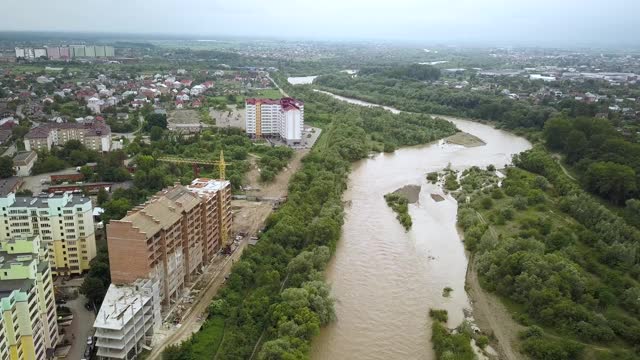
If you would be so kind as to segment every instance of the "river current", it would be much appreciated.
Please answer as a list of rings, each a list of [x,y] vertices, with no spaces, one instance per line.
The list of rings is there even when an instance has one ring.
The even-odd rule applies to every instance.
[[[430,342],[431,322],[428,313],[430,308],[446,309],[449,313],[449,327],[455,327],[464,320],[463,309],[471,307],[464,288],[467,259],[456,226],[457,202],[438,188],[426,181],[426,174],[449,166],[458,171],[473,166],[485,167],[491,164],[501,168],[510,163],[513,155],[530,148],[530,143],[524,139],[484,124],[457,118],[443,117],[455,124],[459,129],[482,139],[487,145],[470,148],[446,144],[441,141],[427,145],[400,149],[391,154],[380,154],[355,163],[349,178],[349,186],[344,196],[346,214],[341,239],[326,272],[326,278],[332,287],[332,294],[336,301],[337,320],[321,330],[320,335],[313,340],[311,355],[313,360],[389,360],[436,359]],[[410,231],[405,231],[383,199],[383,195],[408,184],[422,185],[418,203],[409,206],[414,225]],[[369,103],[333,95],[338,99],[363,106],[376,106]],[[431,193],[443,195],[445,201],[436,202],[432,199]],[[446,286],[454,289],[449,297],[443,297],[442,292]],[[399,112],[387,107],[388,111]]]

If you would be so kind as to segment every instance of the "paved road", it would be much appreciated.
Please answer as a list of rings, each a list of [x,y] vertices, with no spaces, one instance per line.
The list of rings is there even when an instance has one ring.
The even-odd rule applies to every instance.
[[[179,328],[165,339],[160,346],[155,346],[152,351],[146,359],[150,360],[161,359],[162,351],[168,346],[178,344],[189,338],[194,332],[198,331],[201,324],[200,317],[204,314],[217,292],[224,282],[224,277],[228,275],[234,262],[238,260],[248,243],[248,239],[244,238],[241,242],[237,250],[229,257],[225,259],[221,269],[216,276],[214,276],[206,288],[206,292],[193,306],[190,313],[184,319]]]
[[[71,348],[66,358],[69,360],[76,360],[83,359],[86,346],[86,342],[95,320],[95,314],[91,311],[86,310],[84,306],[86,299],[81,293],[76,299],[70,301],[66,304],[71,310],[74,317],[71,325],[66,328],[66,335],[71,341]]]
[[[281,93],[284,97],[289,97],[287,93],[272,79],[268,73],[267,72],[267,77],[276,87]]]
[[[134,130],[133,132],[127,133],[113,133],[111,134],[113,138],[118,138],[124,137],[131,141],[135,138],[136,134],[142,129],[144,118],[140,115],[138,120],[139,124],[138,129]]]

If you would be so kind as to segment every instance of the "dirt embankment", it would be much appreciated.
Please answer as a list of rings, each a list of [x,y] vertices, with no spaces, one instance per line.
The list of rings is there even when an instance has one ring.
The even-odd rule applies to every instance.
[[[475,258],[469,254],[469,262],[466,277],[466,288],[473,307],[473,315],[477,325],[483,332],[489,334],[493,333],[497,343],[492,343],[492,345],[499,353],[500,359],[511,360],[519,360],[527,358],[517,351],[519,344],[518,333],[525,328],[516,322],[498,297],[482,289],[480,283],[476,269]]]
[[[483,146],[487,144],[481,139],[471,134],[464,132],[459,132],[455,134],[444,139],[448,143],[459,145],[467,147],[474,147]]]
[[[419,195],[421,190],[421,186],[419,185],[407,185],[403,187],[394,191],[393,193],[396,194],[400,194],[407,198],[408,202],[408,203],[413,204],[418,202],[419,200]]]
[[[252,190],[246,191],[247,195],[253,196],[264,197],[277,198],[286,196],[288,191],[288,186],[290,178],[296,173],[301,166],[302,158],[311,150],[307,149],[297,150],[289,164],[277,174],[273,182],[265,183],[260,182],[260,171],[258,170],[257,157],[252,155],[250,157],[251,168],[246,175],[246,184],[249,185]]]

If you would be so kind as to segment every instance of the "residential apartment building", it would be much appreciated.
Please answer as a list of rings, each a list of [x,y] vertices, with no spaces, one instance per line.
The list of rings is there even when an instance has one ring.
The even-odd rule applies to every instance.
[[[111,284],[94,323],[98,359],[135,359],[137,354],[150,346],[154,331],[161,326],[160,303],[160,295],[158,283],[148,279],[141,279],[130,285],[118,286]]]
[[[107,152],[111,150],[111,129],[103,120],[95,120],[87,123],[50,123],[44,124],[30,130],[25,136],[24,141],[25,151],[32,151],[50,150],[53,145],[61,146],[70,140],[78,140],[89,149],[102,152]]]
[[[134,359],[141,350],[150,345],[154,330],[161,325],[161,311],[166,310],[182,295],[182,291],[229,240],[232,220],[231,211],[231,185],[227,180],[196,179],[188,186],[176,185],[158,192],[147,203],[135,208],[120,220],[110,222],[107,226],[107,238],[112,282],[94,323],[98,359]]]
[[[58,343],[58,336],[57,319],[52,276],[49,265],[47,248],[41,242],[39,236],[18,236],[12,239],[0,241],[0,307],[4,333],[0,332],[4,339],[0,340],[0,353],[3,353],[3,341],[9,356],[1,359],[46,359]]]
[[[68,192],[61,194],[40,195],[36,197],[20,196],[10,193],[0,198],[0,241],[9,240],[17,236],[40,236],[42,243],[46,245],[49,255],[49,262],[53,275],[78,275],[89,269],[89,263],[96,255],[95,235],[92,204],[90,198]]]
[[[245,115],[246,133],[253,137],[258,138],[265,136],[278,136],[284,140],[288,144],[299,144],[302,140],[302,132],[304,125],[304,102],[291,98],[283,98],[278,100],[249,98],[245,103]]]
[[[9,350],[7,343],[7,333],[5,328],[4,319],[2,313],[0,313],[0,359],[10,359],[10,355]],[[0,312],[2,311],[1,308],[2,303],[0,299]]]

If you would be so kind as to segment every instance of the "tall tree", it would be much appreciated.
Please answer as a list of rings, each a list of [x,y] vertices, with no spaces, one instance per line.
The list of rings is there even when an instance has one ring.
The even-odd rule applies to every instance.
[[[14,175],[15,175],[15,171],[13,167],[13,162],[12,158],[6,156],[2,156],[1,158],[0,156],[0,178],[8,178]]]

